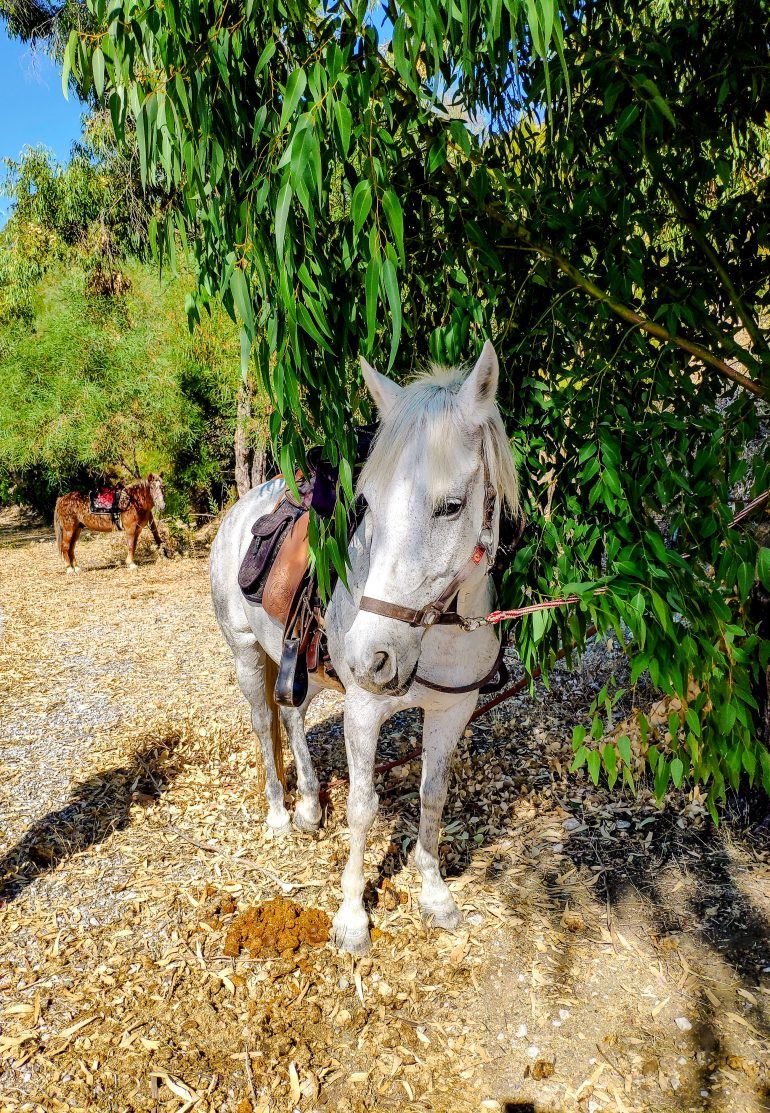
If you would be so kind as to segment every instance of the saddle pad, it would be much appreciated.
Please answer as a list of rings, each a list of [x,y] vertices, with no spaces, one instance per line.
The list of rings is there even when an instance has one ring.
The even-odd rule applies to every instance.
[[[103,488],[90,494],[90,509],[94,512],[110,513],[117,508],[115,504],[118,492],[110,488]]]

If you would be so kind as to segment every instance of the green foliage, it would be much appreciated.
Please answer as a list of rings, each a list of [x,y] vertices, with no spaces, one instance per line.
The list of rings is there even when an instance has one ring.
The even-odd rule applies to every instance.
[[[200,509],[210,510],[209,500],[220,504],[231,464],[235,398],[239,374],[236,337],[221,318],[207,342],[205,333],[190,338],[181,304],[180,281],[159,285],[156,269],[135,262],[127,266],[131,287],[121,299],[90,294],[86,270],[70,261],[53,267],[35,290],[31,308],[34,327],[0,331],[0,471],[13,476],[38,505],[47,505],[59,491],[100,473],[160,470],[172,480],[171,511],[186,511],[192,498]],[[218,348],[217,358],[211,362],[205,347]]]
[[[657,792],[686,777],[709,784],[711,807],[743,773],[770,788],[770,758],[753,733],[751,684],[761,650],[746,613],[747,592],[757,566],[757,543],[730,525],[733,492],[758,493],[770,484],[766,453],[749,453],[760,432],[759,398],[770,390],[770,356],[764,319],[768,306],[768,15],[761,0],[700,0],[685,7],[661,0],[641,5],[605,0],[558,9],[555,0],[409,3],[365,4],[254,3],[90,0],[97,33],[71,37],[64,60],[89,95],[103,95],[119,139],[135,133],[142,180],[175,201],[155,212],[149,235],[160,256],[174,264],[178,232],[192,232],[201,277],[188,309],[192,322],[216,295],[240,321],[275,407],[270,430],[288,467],[310,439],[321,439],[331,460],[351,454],[351,417],[365,402],[348,376],[358,351],[405,371],[425,354],[449,363],[467,357],[484,334],[493,336],[506,362],[503,402],[527,493],[530,534],[504,585],[510,602],[577,591],[585,599],[578,611],[535,614],[520,626],[517,643],[525,665],[548,664],[560,643],[583,642],[589,622],[618,637],[632,659],[632,684],[646,669],[656,687],[679,698],[688,716],[648,749]],[[597,729],[584,755],[591,775],[617,779],[628,766],[619,748],[596,749]],[[334,550],[318,536],[317,555],[322,574]]]
[[[232,481],[235,397],[240,377],[238,333],[221,309],[207,316],[191,337],[183,304],[194,284],[186,268],[178,280],[160,282],[157,267],[142,261],[154,196],[138,196],[135,150],[116,151],[110,123],[97,113],[86,118],[84,134],[68,163],[60,166],[45,149],[27,149],[18,161],[9,163],[8,190],[14,200],[13,216],[0,235],[0,479],[3,499],[20,497],[47,511],[62,488],[88,486],[96,474],[156,469],[166,474],[169,511],[174,514],[215,510],[227,500]]]
[[[101,38],[72,36],[65,57],[65,73],[74,65],[85,93],[105,79],[105,99],[120,137],[135,126],[143,181],[182,191],[184,218],[195,232],[202,287],[192,317],[214,292],[241,321],[250,341],[259,344],[258,367],[272,371],[266,384],[276,405],[272,432],[301,457],[304,438],[323,435],[333,456],[337,442],[352,447],[339,397],[340,362],[389,331],[391,356],[396,357],[402,308],[397,276],[404,253],[404,219],[392,171],[406,144],[417,155],[421,128],[442,134],[443,91],[453,86],[492,105],[499,99],[496,83],[513,73],[509,46],[522,32],[523,3],[438,4],[429,17],[421,10],[399,16],[394,29],[392,62],[384,63],[378,34],[363,3],[321,11],[301,0],[288,5],[247,3],[243,11],[231,11],[224,0],[193,7],[177,3],[158,11],[154,4],[129,2],[123,5],[95,3],[93,16],[109,30]],[[151,234],[162,256],[175,259],[175,218],[154,221]],[[438,65],[446,46],[458,55],[431,86],[414,75],[427,56]],[[543,49],[556,29],[553,0],[529,6],[543,19]],[[408,157],[397,184],[412,185]]]
[[[26,148],[18,161],[7,160],[8,178],[6,189],[14,199],[14,215],[19,225],[43,227],[65,244],[71,244],[81,237],[85,228],[100,215],[104,204],[107,180],[89,160],[86,152],[82,151],[64,167],[57,164],[45,147]]]
[[[49,267],[72,256],[93,276],[116,270],[127,252],[141,253],[147,235],[140,230],[149,218],[149,210],[137,199],[128,168],[130,161],[106,145],[104,121],[94,116],[87,118],[85,134],[69,162],[61,166],[45,147],[26,148],[18,160],[6,160],[5,192],[13,199],[13,218],[0,234],[0,327],[16,319],[32,319],[32,291]]]
[[[0,0],[0,16],[6,23],[9,33],[31,43],[38,48],[44,42],[54,53],[62,53],[70,30],[74,28],[85,29],[90,24],[90,14],[82,0],[56,0],[52,3],[47,0]]]

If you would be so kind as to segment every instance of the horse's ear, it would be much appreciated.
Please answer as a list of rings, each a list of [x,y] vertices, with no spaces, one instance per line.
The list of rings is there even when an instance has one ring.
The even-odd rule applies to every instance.
[[[463,383],[458,393],[458,398],[472,420],[480,422],[486,420],[494,406],[499,380],[499,367],[497,355],[491,342],[486,340],[479,358],[473,369]]]
[[[402,395],[404,388],[393,380],[377,372],[361,355],[360,358],[361,371],[368,390],[377,408],[381,418],[385,418]]]

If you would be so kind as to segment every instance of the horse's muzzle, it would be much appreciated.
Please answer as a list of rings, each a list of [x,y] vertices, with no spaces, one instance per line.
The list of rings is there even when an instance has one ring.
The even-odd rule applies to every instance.
[[[366,614],[360,614],[346,636],[346,657],[348,666],[357,685],[374,695],[401,695],[409,688],[416,672],[419,653],[419,636],[413,630],[405,637],[398,631],[401,636],[387,637],[389,632],[381,620]]]

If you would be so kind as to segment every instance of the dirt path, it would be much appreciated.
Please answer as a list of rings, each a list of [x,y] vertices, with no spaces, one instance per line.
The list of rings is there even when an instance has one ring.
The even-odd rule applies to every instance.
[[[405,861],[417,828],[418,763],[388,773],[379,786],[382,804],[368,856],[369,900],[377,936],[371,957],[357,964],[324,945],[257,959],[225,955],[227,931],[239,913],[279,894],[276,877],[294,885],[293,900],[333,915],[345,852],[344,789],[328,793],[326,824],[318,838],[269,839],[263,830],[246,709],[210,609],[205,558],[157,561],[146,547],[137,573],[119,568],[120,545],[109,536],[81,541],[82,576],[64,577],[47,536],[6,513],[0,521],[3,639],[0,650],[0,1110],[210,1111],[357,1110],[756,1110],[770,1108],[770,853],[766,831],[740,813],[715,833],[697,798],[671,797],[661,812],[644,793],[637,800],[596,790],[580,774],[568,775],[571,728],[619,660],[597,650],[575,674],[560,673],[551,692],[517,699],[502,713],[480,721],[457,755],[446,817],[444,860],[465,917],[457,936],[426,930],[417,911],[418,881]],[[338,699],[329,695],[313,713],[312,749],[324,779],[345,772]],[[384,760],[408,750],[419,724],[407,714],[391,722],[381,742]]]

